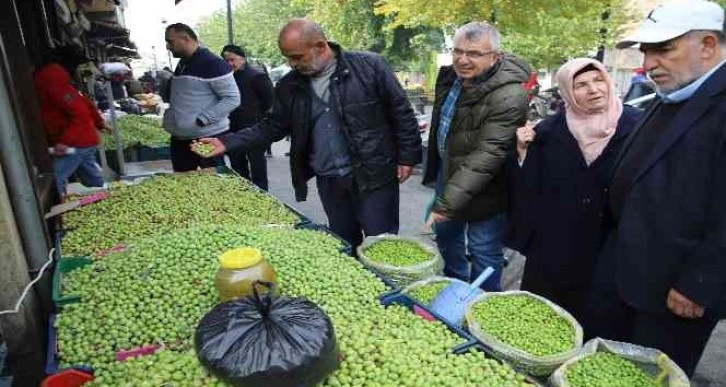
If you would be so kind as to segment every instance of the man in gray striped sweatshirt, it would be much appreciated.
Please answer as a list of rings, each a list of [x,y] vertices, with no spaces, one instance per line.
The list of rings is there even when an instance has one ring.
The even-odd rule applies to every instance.
[[[234,80],[232,68],[222,59],[200,45],[196,34],[188,25],[178,23],[167,26],[166,34],[167,49],[177,58],[181,59],[177,65],[168,91],[170,106],[164,116],[164,129],[171,134],[170,149],[173,168],[175,172],[189,171],[224,164],[223,156],[206,159],[191,151],[190,145],[194,140],[204,137],[216,137],[229,131],[229,113],[240,105],[240,92]]]

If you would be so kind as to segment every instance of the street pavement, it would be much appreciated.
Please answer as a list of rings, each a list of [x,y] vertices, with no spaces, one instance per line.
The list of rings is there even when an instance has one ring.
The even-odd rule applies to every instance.
[[[283,155],[289,148],[289,142],[284,140],[273,144],[273,157],[268,159],[269,192],[299,210],[313,220],[322,224],[326,224],[327,220],[318,196],[314,179],[309,182],[309,194],[306,202],[296,202],[291,184],[289,164],[289,159]],[[421,184],[421,171],[417,170],[411,178],[400,187],[400,235],[419,239],[425,243],[434,244],[430,235],[421,235],[421,229],[423,222],[423,210],[432,198],[433,190]],[[712,335],[702,359],[692,380],[692,386],[697,387],[726,387],[726,321],[722,321]],[[508,289],[518,289],[524,266],[525,258],[515,252],[507,252],[509,262],[503,274],[503,288]]]

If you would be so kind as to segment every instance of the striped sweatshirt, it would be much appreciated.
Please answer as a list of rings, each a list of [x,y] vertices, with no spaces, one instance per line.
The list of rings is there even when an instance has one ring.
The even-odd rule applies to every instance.
[[[205,48],[201,47],[190,57],[179,61],[170,84],[169,99],[170,106],[164,116],[164,127],[173,137],[184,140],[213,136],[229,130],[229,113],[240,105],[240,94],[234,79],[231,67],[219,57],[215,55]],[[204,127],[197,124],[197,118],[204,123]]]

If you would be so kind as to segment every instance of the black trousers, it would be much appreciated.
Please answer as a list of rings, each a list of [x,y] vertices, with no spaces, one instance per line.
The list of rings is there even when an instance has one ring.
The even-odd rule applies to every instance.
[[[688,376],[692,376],[701,357],[710,336],[718,321],[717,314],[712,310],[708,310],[701,319],[688,319],[679,317],[669,311],[659,313],[641,310],[632,307],[623,301],[619,296],[612,281],[605,281],[598,279],[590,296],[588,321],[585,331],[587,338],[597,337],[633,343],[639,345],[658,349],[665,353],[681,367]],[[664,295],[663,302],[665,306],[666,300]]]
[[[242,152],[240,151],[232,151],[227,153],[230,160],[232,169],[233,169],[243,177],[247,179],[260,188],[266,191],[268,190],[268,186],[267,163],[264,149],[260,148]]]
[[[172,137],[170,143],[170,153],[173,170],[176,172],[184,172],[196,170],[199,168],[206,168],[220,166],[224,165],[224,160],[223,156],[218,156],[211,158],[204,158],[198,155],[191,150],[190,146],[193,140],[184,140]]]
[[[525,265],[521,286],[521,289],[539,295],[548,299],[569,312],[579,322],[584,326],[587,318],[587,304],[590,287],[589,283],[576,286],[558,286],[558,281],[548,278],[537,265],[531,264],[528,260],[536,258],[532,257],[527,257],[528,262]]]
[[[325,177],[317,176],[317,183],[318,192],[328,219],[330,229],[348,242],[355,248],[363,241],[363,233],[367,236],[373,236],[385,233],[397,234],[399,229],[399,188],[397,183],[393,183],[371,192],[361,193],[350,176],[342,177]]]

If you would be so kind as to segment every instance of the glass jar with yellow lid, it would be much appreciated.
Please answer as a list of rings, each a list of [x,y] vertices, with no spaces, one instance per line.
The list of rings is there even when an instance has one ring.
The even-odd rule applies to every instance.
[[[272,266],[263,258],[261,253],[258,249],[250,247],[244,247],[226,251],[219,256],[219,268],[216,274],[215,282],[216,288],[222,302],[230,301],[239,298],[245,297],[253,294],[252,286],[255,281],[264,281],[276,283],[276,275]]]

